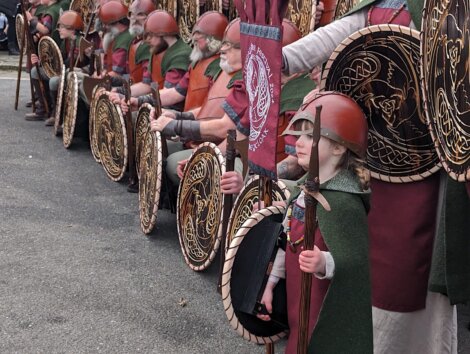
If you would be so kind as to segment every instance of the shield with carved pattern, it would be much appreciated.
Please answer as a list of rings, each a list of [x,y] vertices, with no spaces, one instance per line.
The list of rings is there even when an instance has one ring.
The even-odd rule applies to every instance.
[[[94,121],[98,148],[98,152],[101,163],[108,177],[114,181],[118,181],[122,179],[127,168],[128,158],[127,131],[120,106],[116,105],[110,101],[108,94],[104,93],[98,97],[95,116],[99,118]]]
[[[421,61],[422,89],[425,102],[428,125],[441,163],[451,178],[461,182],[470,181],[470,65],[470,2],[462,0],[453,0],[447,1],[427,0],[424,8],[422,26],[421,49]]]
[[[186,262],[191,269],[198,271],[206,269],[212,262],[219,247],[221,236],[223,215],[223,197],[220,186],[220,179],[225,170],[225,160],[221,152],[215,144],[206,142],[200,145],[187,162],[184,170],[184,174],[179,186],[177,202],[177,225],[180,244]]]
[[[336,91],[349,95],[359,104],[367,117],[369,129],[366,163],[373,177],[387,182],[400,183],[422,180],[440,169],[439,160],[427,127],[419,80],[419,49],[420,45],[419,32],[406,27],[394,25],[378,25],[365,28],[351,35],[338,46],[329,59],[324,70],[321,83],[321,90]]]
[[[99,118],[97,115],[97,110],[96,110],[99,99],[100,96],[106,92],[106,88],[100,85],[94,87],[92,92],[89,113],[89,131],[90,147],[92,155],[96,162],[100,163],[99,149],[98,144],[97,134],[96,123]]]
[[[309,33],[312,27],[312,19],[316,15],[312,11],[312,6],[317,0],[294,0],[289,2],[288,9],[287,8],[286,18],[293,22],[300,31],[303,36]]]
[[[141,228],[145,234],[151,233],[155,226],[157,218],[157,214],[159,205],[162,180],[162,157],[163,159],[161,136],[160,132],[152,132],[148,128],[141,142],[140,158],[138,154],[136,160],[140,160],[139,164],[140,168],[139,177],[139,208]]]
[[[89,33],[93,33],[95,31],[94,27],[94,23],[89,24],[93,16],[93,13],[96,9],[96,0],[72,0],[68,9],[78,12],[82,18],[84,25],[85,23],[85,28],[90,25]]]
[[[62,69],[63,64],[63,60],[62,55],[58,46],[52,38],[48,36],[44,36],[39,40],[38,49],[38,56],[42,67],[47,77],[51,78],[55,76],[60,76]]]
[[[140,106],[137,117],[135,125],[135,160],[137,173],[140,178],[140,155],[143,149],[143,146],[145,141],[146,135],[149,129],[150,123],[150,112],[152,108],[150,104],[146,103]]]
[[[54,135],[57,136],[60,134],[60,127],[62,126],[63,120],[63,114],[62,110],[63,106],[62,104],[63,102],[63,98],[65,82],[65,64],[62,68],[62,72],[60,78],[57,94],[56,105],[56,107],[54,119]]]
[[[285,280],[281,279],[273,290],[271,321],[264,321],[257,318],[255,314],[262,313],[262,307],[260,303],[278,247],[278,237],[282,229],[282,221],[285,208],[272,206],[253,213],[242,225],[234,236],[226,253],[222,276],[222,296],[225,313],[232,327],[245,339],[258,344],[274,343],[287,334],[287,310]]]
[[[159,2],[158,0],[157,8],[160,9],[167,11],[169,13],[176,19],[178,15],[178,0],[160,0]]]
[[[191,42],[191,37],[192,29],[196,22],[199,16],[200,7],[199,0],[178,0],[178,23],[180,31],[180,35],[183,40],[187,43]]]
[[[65,148],[69,148],[72,143],[75,130],[77,113],[78,105],[78,80],[77,76],[75,72],[70,72],[67,76],[66,92],[65,95],[66,99],[64,103],[63,114],[63,144]]]
[[[259,200],[259,177],[256,175],[249,179],[240,192],[233,206],[232,212],[231,212],[227,229],[226,244],[226,250],[230,244],[233,237],[238,231],[243,224],[253,213],[253,207]],[[276,181],[273,181],[273,201],[281,201],[286,200],[290,197],[290,192],[284,183],[280,180]]]
[[[200,2],[200,5],[203,12],[211,11],[215,11],[222,12],[223,4],[223,0],[205,0],[204,2]]]
[[[15,26],[16,34],[18,46],[20,50],[23,50],[23,53],[26,53],[26,44],[27,44],[26,40],[27,40],[25,35],[24,37],[24,29],[25,23],[24,18],[21,13],[16,15]]]
[[[347,13],[355,6],[361,1],[359,0],[338,0],[336,4],[336,6],[334,14],[334,19],[337,19],[341,17]]]

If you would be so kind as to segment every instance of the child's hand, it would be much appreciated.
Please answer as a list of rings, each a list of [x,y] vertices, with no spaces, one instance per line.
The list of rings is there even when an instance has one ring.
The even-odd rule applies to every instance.
[[[315,273],[324,275],[326,271],[326,260],[324,255],[322,251],[315,245],[313,250],[305,250],[300,253],[299,258],[299,264],[300,268],[303,272],[310,273]]]
[[[268,312],[272,313],[273,290],[276,284],[272,283],[273,282],[268,281],[262,297],[260,302],[265,305]],[[270,321],[271,319],[269,315],[256,314],[258,318],[264,321]]]
[[[243,186],[243,179],[241,175],[237,172],[233,171],[228,171],[230,172],[225,172],[221,177],[220,186],[221,184],[221,190],[223,194],[238,194],[241,190]]]

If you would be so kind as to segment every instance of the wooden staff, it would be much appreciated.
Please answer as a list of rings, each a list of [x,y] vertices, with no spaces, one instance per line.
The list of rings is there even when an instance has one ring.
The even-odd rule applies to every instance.
[[[26,13],[27,4],[26,3],[27,0],[22,0],[21,6],[25,24],[25,30],[24,30],[27,41],[28,46],[27,47],[27,54],[30,58],[32,54],[37,52],[34,44],[33,37],[29,29],[29,21],[27,20]],[[37,61],[34,65],[37,71],[41,98],[42,98],[45,109],[47,116],[49,116],[49,108],[46,96],[44,85],[41,79],[39,65]],[[33,96],[32,100],[35,101]]]
[[[233,206],[233,194],[225,194],[223,200],[223,214],[222,227],[222,238],[220,244],[219,250],[220,254],[220,258],[219,277],[217,286],[217,290],[221,295],[223,269],[225,261],[225,257],[227,237],[227,231],[230,214]],[[236,131],[232,129],[227,132],[226,162],[226,172],[234,171],[235,158],[236,152],[235,146],[236,136]]]
[[[17,76],[16,94],[15,97],[14,109],[17,110],[18,108],[19,95],[20,85],[21,76],[23,59],[24,48],[25,44],[26,36],[25,29],[26,31],[26,24],[24,19],[23,21],[23,28],[22,35],[21,33],[22,39],[20,49],[19,62]],[[34,101],[34,97],[32,95],[32,101]]]
[[[311,151],[308,176],[305,185],[305,213],[304,236],[304,250],[313,250],[314,246],[314,237],[317,226],[316,214],[317,200],[314,195],[319,193],[319,168],[318,145],[320,138],[320,117],[322,106],[320,105],[316,107],[316,112],[313,130],[313,143]],[[297,352],[299,354],[307,354],[309,338],[309,325],[310,303],[312,279],[312,274],[308,273],[302,272],[301,277],[301,291],[299,311],[299,326]]]

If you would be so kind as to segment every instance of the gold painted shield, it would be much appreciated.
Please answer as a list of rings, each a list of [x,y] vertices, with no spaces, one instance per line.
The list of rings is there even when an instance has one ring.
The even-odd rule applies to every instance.
[[[45,36],[40,39],[38,46],[38,55],[43,69],[47,77],[50,78],[56,76],[60,76],[63,64],[62,56],[60,50],[58,46],[52,38],[48,36]]]
[[[97,124],[96,123],[100,117],[97,114],[97,110],[96,110],[99,99],[100,96],[106,92],[106,88],[100,85],[94,87],[92,92],[89,113],[89,131],[90,147],[92,155],[96,162],[100,163],[101,162],[99,154],[99,150],[98,137],[97,139],[98,132],[96,128]]]
[[[178,0],[159,0],[157,4],[157,8],[160,9],[164,10],[171,14],[175,19],[177,19],[178,13]]]
[[[89,24],[93,14],[96,8],[96,0],[73,0],[71,1],[69,9],[77,12],[81,15],[85,28],[86,29]],[[90,27],[89,33],[93,33],[95,31],[94,27],[94,23],[92,23]]]
[[[206,0],[203,6],[202,5],[203,12],[211,11],[215,11],[222,12],[222,0]]]
[[[15,27],[17,39],[18,46],[20,50],[23,50],[23,53],[26,53],[26,48],[27,40],[25,35],[24,37],[24,29],[25,23],[24,18],[21,14],[17,14],[16,17],[15,23]]]
[[[141,228],[144,233],[148,234],[152,232],[156,223],[159,204],[162,179],[162,157],[163,159],[161,136],[160,132],[153,132],[147,129],[147,131],[143,138],[140,155],[139,190],[139,209]]]
[[[336,4],[334,19],[337,19],[341,17],[347,13],[355,6],[361,1],[359,0],[338,0]]]
[[[62,102],[63,104],[63,98],[65,83],[65,64],[62,68],[61,76],[60,79],[57,93],[56,108],[54,119],[54,135],[57,136],[59,135],[59,129],[62,125],[63,121],[62,117],[63,117],[62,109],[63,107]]]
[[[286,18],[293,22],[296,26],[301,32],[303,36],[310,32],[312,17],[316,16],[312,12],[312,6],[315,0],[294,0],[289,2],[288,9],[287,8]]]
[[[186,262],[191,269],[198,271],[206,269],[211,263],[215,256],[219,246],[221,237],[221,223],[223,219],[223,197],[220,186],[220,179],[225,169],[225,160],[220,151],[215,144],[206,142],[200,145],[196,151],[192,154],[185,167],[184,174],[179,186],[177,204],[177,225],[180,244]]]
[[[120,106],[116,105],[110,101],[107,94],[103,93],[98,97],[98,101],[96,107],[95,117],[99,117],[95,121],[96,136],[98,147],[98,152],[101,163],[108,177],[114,181],[118,181],[122,179],[127,168],[128,160],[127,131]]]
[[[253,213],[253,207],[259,200],[259,176],[255,175],[254,177],[251,177],[240,192],[233,206],[232,212],[231,212],[227,229],[226,243],[225,247],[227,249],[236,233],[243,224]],[[273,201],[281,201],[289,199],[290,193],[285,184],[280,180],[278,181],[273,181]]]
[[[196,22],[199,16],[199,0],[178,0],[178,23],[180,31],[180,35],[183,40],[188,44],[191,40],[191,35],[192,29]]]
[[[65,96],[66,98],[64,105],[63,118],[63,144],[65,148],[69,148],[71,146],[75,129],[78,103],[78,79],[76,73],[72,71],[67,75],[66,92]]]
[[[378,25],[365,28],[353,34],[341,43],[331,56],[324,70],[320,90],[343,92],[353,98],[362,108],[367,118],[369,127],[367,156],[366,161],[373,177],[387,182],[402,183],[421,180],[439,170],[439,160],[427,127],[419,80],[420,42],[418,32],[409,28],[395,25]]]
[[[150,123],[150,118],[151,104],[145,103],[140,106],[136,120],[135,127],[135,156],[136,170],[139,177],[140,177],[140,155],[143,149],[143,146],[145,141],[145,137],[149,129]]]
[[[433,140],[442,165],[450,177],[458,181],[470,181],[470,65],[470,2],[463,0],[451,0],[447,1],[427,0],[423,14],[421,48],[421,59],[422,89],[426,107],[426,116]]]

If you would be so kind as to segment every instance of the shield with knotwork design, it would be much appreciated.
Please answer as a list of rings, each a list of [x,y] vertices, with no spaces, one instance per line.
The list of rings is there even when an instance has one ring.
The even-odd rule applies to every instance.
[[[171,14],[176,20],[178,13],[178,0],[160,0],[162,1],[158,1],[157,6],[158,9],[164,10]]]
[[[136,155],[140,167],[139,178],[139,208],[141,227],[142,231],[146,234],[152,232],[156,223],[159,204],[162,179],[162,157],[163,159],[161,136],[160,132],[152,132],[148,128],[143,138],[140,155]]]
[[[66,99],[64,103],[63,112],[63,144],[65,148],[69,148],[71,146],[75,129],[77,113],[78,103],[78,80],[77,76],[75,72],[70,72],[67,76],[66,91],[65,95]]]
[[[24,18],[22,14],[18,14],[17,16],[16,14],[15,27],[17,40],[19,49],[24,51],[22,52],[26,54],[26,44],[27,44],[26,40],[26,36],[24,36],[24,29],[25,23]]]
[[[227,17],[229,21],[231,21],[239,16],[234,2],[236,0],[222,0],[222,11]]]
[[[243,224],[253,213],[253,207],[259,200],[259,177],[255,175],[254,177],[251,177],[240,192],[234,204],[228,223],[226,241],[226,249],[229,246],[233,237],[238,231]],[[273,201],[281,201],[286,200],[290,197],[290,192],[282,181],[278,180],[279,181],[273,181]]]
[[[92,155],[96,162],[100,163],[99,149],[97,135],[98,135],[97,126],[96,122],[100,119],[97,115],[97,110],[96,110],[99,99],[100,96],[106,92],[106,88],[100,85],[96,85],[93,89],[91,97],[92,97],[90,104],[89,115],[89,131],[90,147]]]
[[[278,236],[282,230],[282,221],[285,208],[272,206],[253,213],[242,225],[234,236],[226,253],[222,276],[222,296],[225,312],[231,325],[243,338],[258,344],[263,344],[275,342],[286,335],[287,325],[287,310],[285,286],[285,280],[281,279],[274,289],[272,302],[273,310],[270,321],[264,321],[257,318],[256,313],[262,313],[260,302],[277,249]]]
[[[99,117],[95,121],[96,136],[98,148],[98,152],[101,163],[108,177],[114,181],[118,181],[122,179],[126,170],[128,161],[128,152],[126,127],[120,106],[116,105],[110,101],[109,97],[105,92],[98,97],[98,101],[96,107],[95,117]]]
[[[215,11],[222,12],[223,5],[223,1],[221,0],[206,0],[203,2],[199,1],[200,3],[201,8],[203,12],[211,11]]]
[[[150,112],[152,108],[150,104],[146,103],[140,106],[137,116],[135,124],[135,156],[136,170],[139,177],[140,177],[140,156],[145,140],[145,135],[146,135],[150,125]]]
[[[314,19],[315,13],[312,14],[312,6],[317,0],[294,0],[289,2],[288,9],[285,17],[292,21],[301,32],[303,36],[309,33],[312,27],[312,16]]]
[[[55,42],[50,36],[45,36],[40,39],[38,46],[38,56],[42,67],[44,71],[48,78],[56,76],[60,76],[63,64],[62,55],[59,48]]]
[[[197,20],[199,16],[199,0],[178,0],[178,23],[180,31],[180,35],[183,40],[188,43],[191,41],[191,35],[192,29]]]
[[[444,168],[452,178],[458,181],[470,181],[470,52],[470,2],[462,0],[453,0],[447,1],[427,0],[423,14],[421,46],[421,59],[422,89],[425,102],[427,119],[433,140],[441,162]]]
[[[90,24],[89,34],[95,31],[94,27],[94,23],[89,24],[93,16],[93,13],[96,9],[96,0],[72,0],[68,9],[78,12],[82,18],[84,25],[85,23],[85,28]]]
[[[336,4],[334,16],[334,19],[337,19],[341,17],[347,13],[355,6],[361,1],[359,0],[338,0]]]
[[[191,156],[184,169],[184,174],[179,186],[177,202],[177,225],[180,244],[186,262],[191,269],[198,271],[206,269],[211,263],[215,256],[219,246],[221,237],[221,225],[223,218],[223,198],[220,185],[220,179],[225,170],[225,160],[217,146],[212,143],[202,143]]]
[[[63,116],[62,112],[63,104],[63,98],[65,82],[65,64],[62,68],[57,94],[56,105],[56,107],[54,119],[54,135],[57,136],[59,135],[59,128],[62,126],[63,122]]]
[[[427,126],[419,82],[419,33],[411,28],[394,25],[378,25],[364,28],[345,39],[332,54],[324,70],[321,85],[322,90],[343,92],[353,98],[362,108],[367,118],[369,127],[367,156],[366,161],[373,177],[387,182],[400,183],[422,180],[439,169],[439,161]]]

